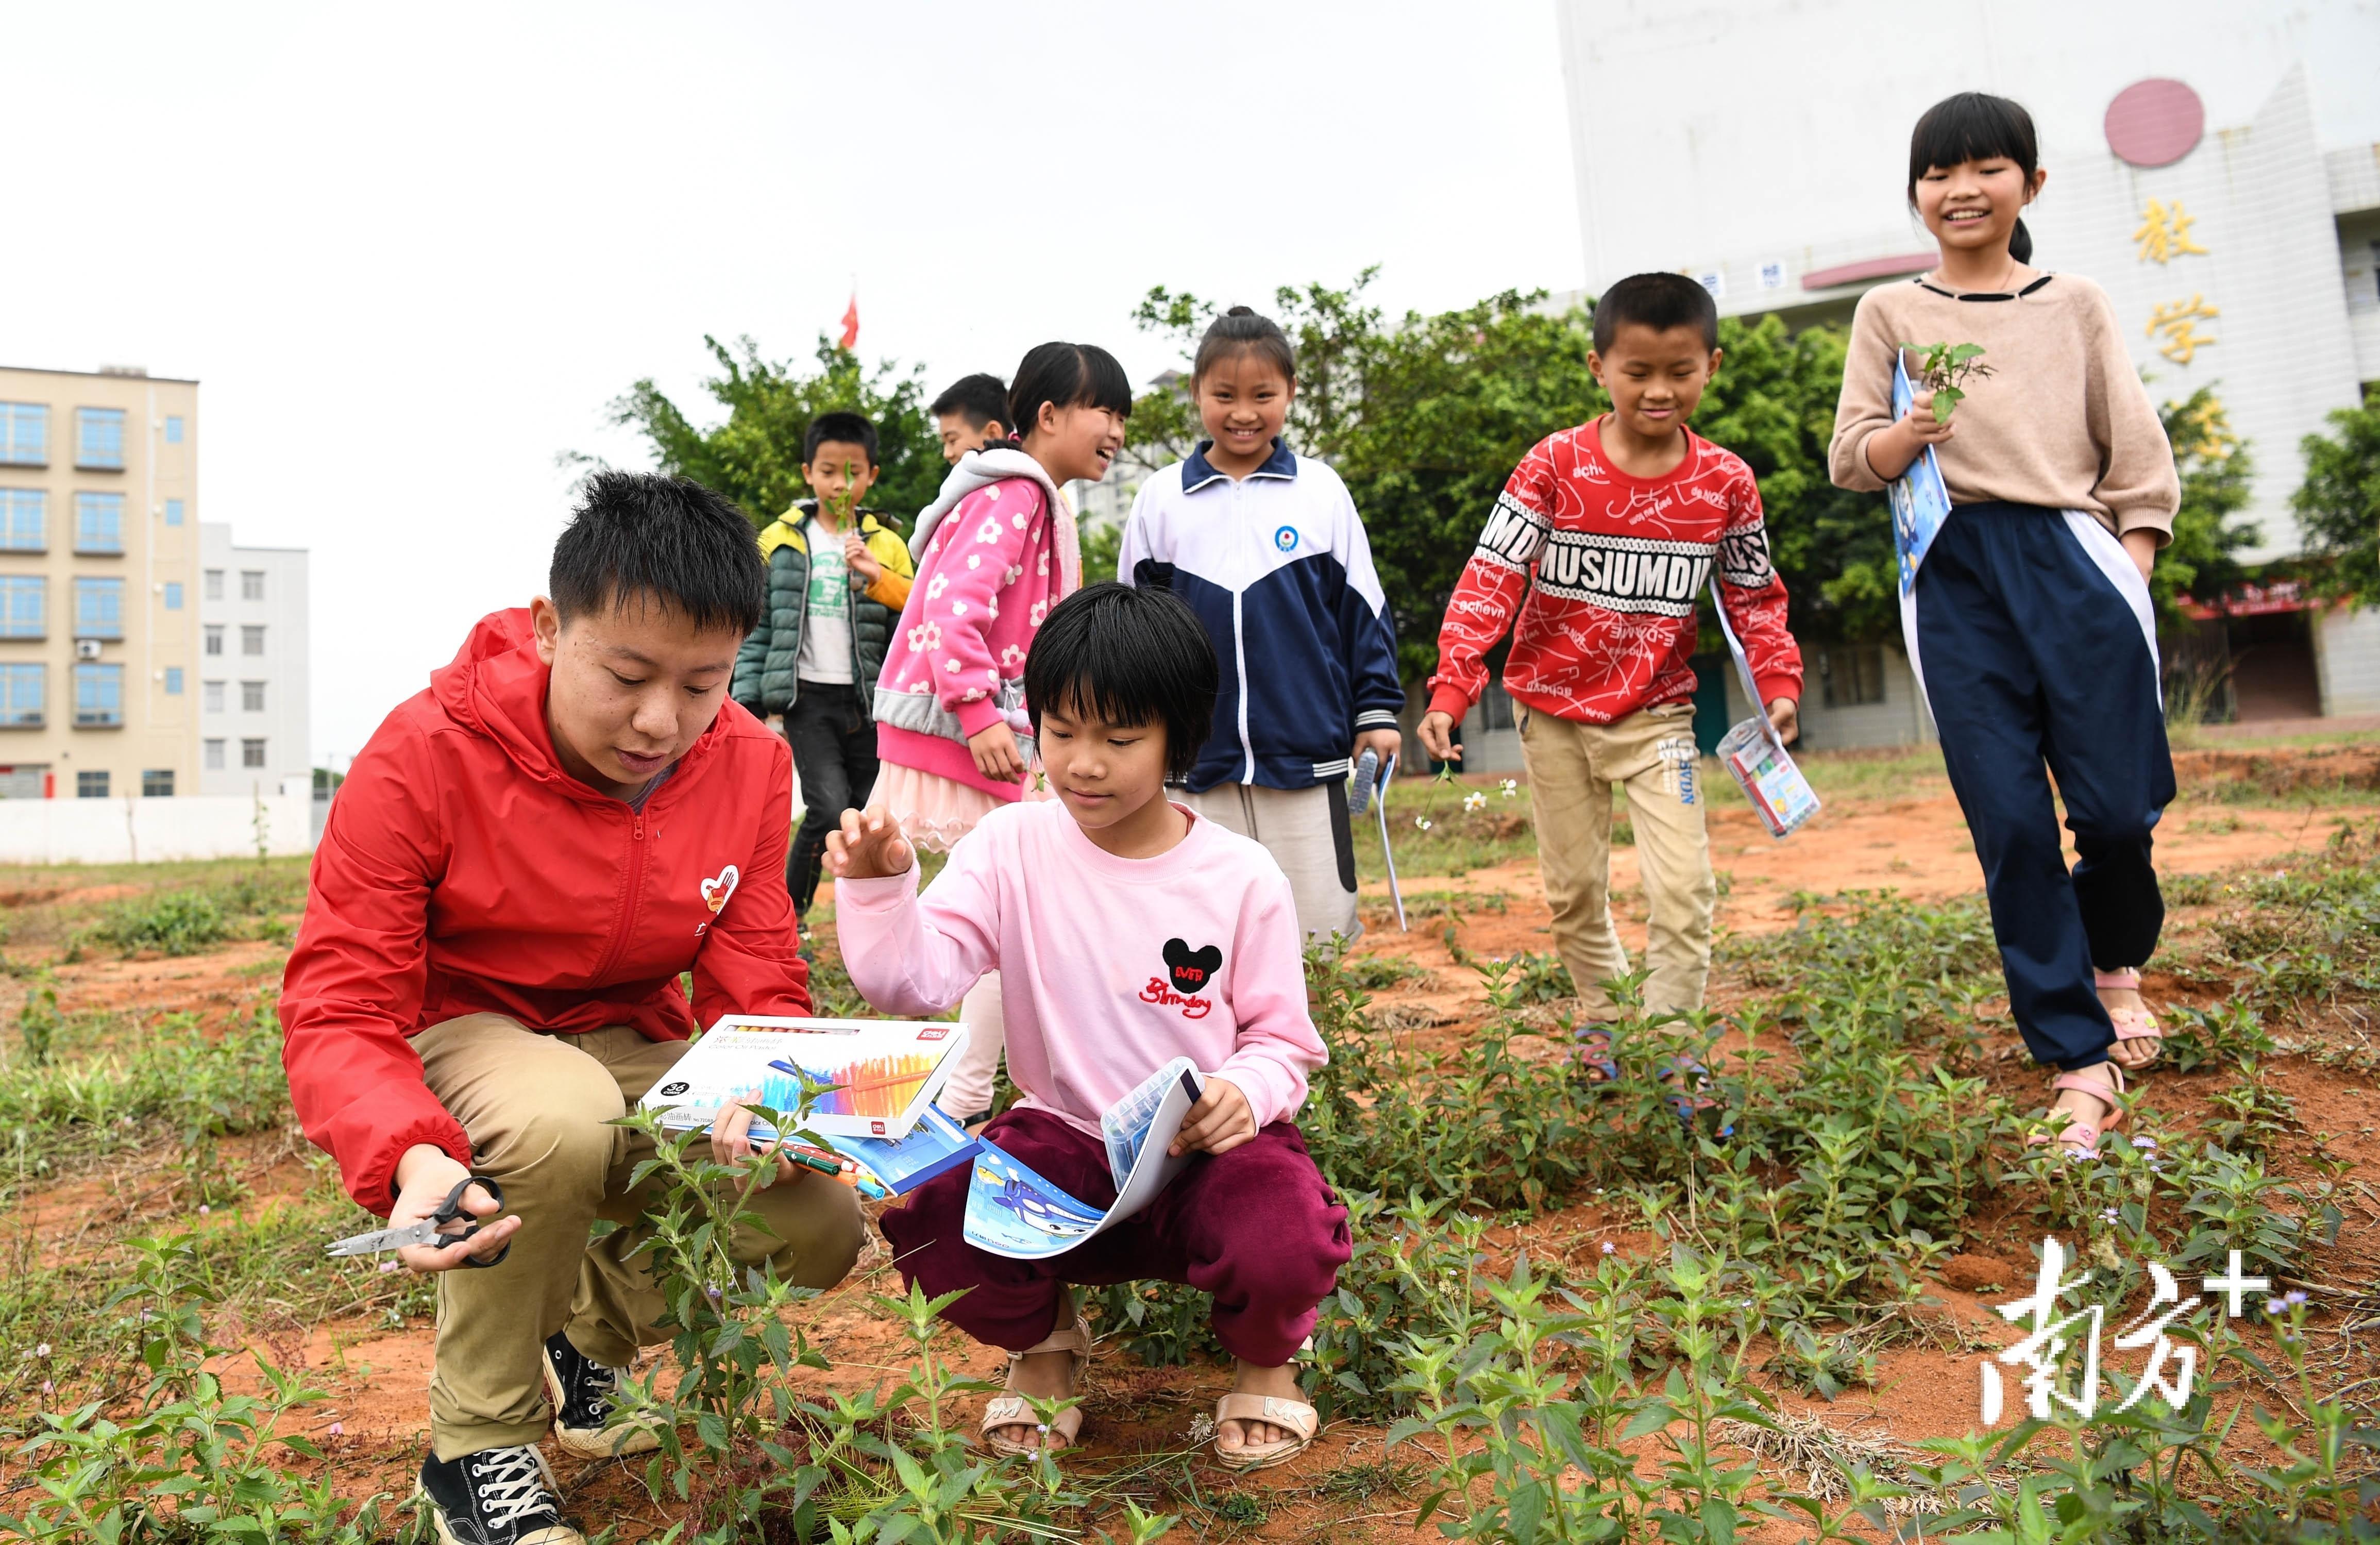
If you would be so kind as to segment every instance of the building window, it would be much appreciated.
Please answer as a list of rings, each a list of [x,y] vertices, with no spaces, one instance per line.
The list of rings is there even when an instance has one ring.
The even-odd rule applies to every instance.
[[[123,724],[123,666],[117,663],[82,663],[74,665],[75,723],[78,727],[120,727]]]
[[[104,798],[109,797],[110,773],[104,770],[81,770],[76,773],[77,797],[80,798]]]
[[[221,569],[208,569],[203,572],[204,599],[212,602],[219,602],[225,599],[225,571]]]
[[[1828,709],[1843,708],[1882,703],[1886,700],[1882,647],[1877,645],[1835,645],[1820,650],[1818,661],[1823,685],[1823,703]]]
[[[185,694],[185,673],[183,668],[178,666],[168,666],[164,671],[164,688],[166,695],[178,696]]]
[[[12,663],[0,667],[0,726],[39,728],[45,723],[45,668],[38,663]]]
[[[1515,729],[1516,724],[1513,702],[1500,682],[1491,680],[1483,692],[1479,705],[1482,730],[1489,732]]]
[[[209,738],[202,741],[203,769],[209,771],[225,771],[226,740],[221,738]]]
[[[121,408],[77,408],[77,468],[95,469],[121,469],[125,465],[124,446],[126,413]]]
[[[79,577],[74,581],[75,602],[75,636],[116,640],[123,637],[123,582],[122,578]]]
[[[0,463],[25,466],[46,466],[48,408],[44,405],[0,402]]]
[[[203,683],[203,711],[217,714],[225,711],[226,696],[226,682],[219,680],[208,680]]]
[[[175,772],[171,769],[152,769],[143,771],[141,777],[141,794],[143,797],[171,797],[175,791]]]
[[[262,738],[243,738],[241,742],[242,749],[242,765],[244,769],[261,769],[266,767],[266,740]]]
[[[76,522],[76,552],[84,554],[115,554],[123,553],[123,497],[120,493],[78,493],[75,496]]]
[[[241,599],[247,602],[262,602],[265,598],[265,572],[256,570],[242,570],[241,575]]]
[[[266,682],[250,680],[242,682],[242,711],[246,712],[261,712],[265,711]]]
[[[41,552],[46,549],[46,494],[41,490],[0,489],[0,549],[20,552]]]
[[[182,527],[185,522],[185,502],[178,498],[170,498],[164,501],[164,522],[169,527]]]
[[[184,606],[184,597],[183,585],[178,581],[166,581],[163,587],[165,609],[171,611],[181,611]]]
[[[221,656],[225,654],[225,625],[203,625],[203,652],[209,656]]]
[[[166,444],[178,444],[183,443],[185,432],[185,421],[183,416],[170,415],[165,418],[164,436]]]
[[[40,639],[46,636],[46,581],[39,577],[12,576],[0,578],[0,638],[18,639]]]
[[[261,657],[265,652],[265,627],[261,625],[242,625],[241,653],[245,656]]]

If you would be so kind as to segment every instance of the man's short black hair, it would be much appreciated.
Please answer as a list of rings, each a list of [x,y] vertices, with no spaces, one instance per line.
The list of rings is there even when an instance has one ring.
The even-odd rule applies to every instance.
[[[1087,587],[1063,601],[1046,617],[1026,658],[1024,681],[1027,709],[1038,734],[1043,712],[1052,709],[1123,725],[1162,724],[1170,774],[1186,776],[1211,732],[1220,682],[1219,662],[1206,630],[1190,608],[1169,591],[1105,581]]]
[[[994,421],[1007,426],[1007,385],[997,376],[988,372],[978,372],[960,378],[933,400],[929,410],[936,420],[954,413],[963,415],[968,424],[978,432]]]
[[[548,591],[563,624],[585,614],[625,608],[635,597],[646,597],[687,618],[698,630],[748,633],[762,614],[766,573],[749,519],[731,501],[690,479],[605,469],[585,480],[577,509],[553,548]]]
[[[1593,344],[1597,352],[1609,351],[1620,325],[1630,322],[1661,332],[1682,326],[1698,326],[1706,348],[1717,349],[1718,338],[1718,311],[1714,298],[1698,281],[1680,274],[1647,273],[1632,275],[1612,285],[1594,304],[1592,315]]]
[[[811,422],[805,436],[804,467],[815,464],[819,447],[825,443],[858,444],[864,447],[870,468],[878,466],[879,435],[876,427],[863,415],[848,411],[833,411],[820,415]]]

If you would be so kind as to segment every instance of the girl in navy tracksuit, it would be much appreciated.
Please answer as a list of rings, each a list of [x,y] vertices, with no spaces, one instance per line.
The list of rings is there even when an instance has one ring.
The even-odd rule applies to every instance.
[[[1160,470],[1143,485],[1123,529],[1118,578],[1125,583],[1170,587],[1206,626],[1223,668],[1214,731],[1185,782],[1190,804],[1201,814],[1263,844],[1291,880],[1301,930],[1311,939],[1358,935],[1354,849],[1345,787],[1354,759],[1369,748],[1385,762],[1399,748],[1398,714],[1404,703],[1392,627],[1360,517],[1342,480],[1324,463],[1293,454],[1281,433],[1295,387],[1294,352],[1279,326],[1245,307],[1234,307],[1208,328],[1194,360],[1193,385],[1208,439],[1184,461]]]
[[[2052,1085],[2068,1150],[2093,1154],[2099,1134],[2120,1122],[2124,1070],[2144,1068],[2158,1052],[2157,1027],[2140,1002],[2138,970],[2157,942],[2164,910],[2151,858],[2151,831],[2176,790],[2165,732],[2148,570],[2170,533],[2180,486],[2169,447],[2105,292],[2087,279],[2028,267],[2032,241],[2018,216],[2043,184],[2030,116],[2009,100],[1965,92],[1923,116],[1912,137],[1908,197],[1939,243],[1940,264],[1920,278],[1871,290],[1857,309],[1829,460],[1835,483],[1877,492],[1933,447],[1953,507],[1902,595],[1904,631],[1984,871],[2013,1014],[2033,1056],[2061,1070]],[[1937,420],[1928,392],[1898,419],[1890,408],[1896,350],[1937,343],[1980,343],[1990,375],[1968,379],[1952,418]],[[2080,860],[2068,874],[2049,775],[2054,773]]]

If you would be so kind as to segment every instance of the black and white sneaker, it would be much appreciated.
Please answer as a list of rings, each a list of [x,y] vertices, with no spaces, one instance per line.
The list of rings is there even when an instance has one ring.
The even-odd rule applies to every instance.
[[[533,1444],[487,1449],[449,1461],[439,1460],[433,1453],[425,1462],[419,1478],[420,1494],[428,1502],[438,1539],[447,1545],[585,1545],[584,1534],[563,1520],[556,1486],[541,1454]]]
[[[545,1342],[543,1365],[545,1383],[555,1409],[553,1427],[556,1441],[568,1452],[588,1458],[606,1458],[654,1451],[660,1445],[652,1422],[642,1421],[613,1427],[610,1423],[619,1390],[622,1370],[595,1363],[578,1352],[563,1332],[557,1332]]]

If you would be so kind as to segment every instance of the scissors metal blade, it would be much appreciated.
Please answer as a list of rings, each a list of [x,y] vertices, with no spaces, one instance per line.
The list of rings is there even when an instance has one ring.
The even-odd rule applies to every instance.
[[[409,1225],[376,1231],[343,1238],[330,1243],[326,1248],[327,1256],[337,1258],[370,1255],[419,1245],[434,1245],[442,1242],[435,1221],[426,1219]]]

